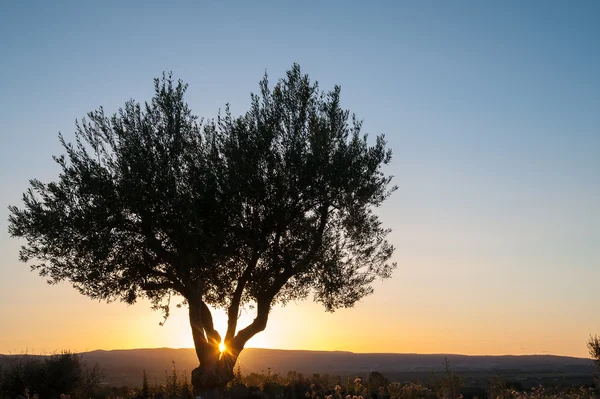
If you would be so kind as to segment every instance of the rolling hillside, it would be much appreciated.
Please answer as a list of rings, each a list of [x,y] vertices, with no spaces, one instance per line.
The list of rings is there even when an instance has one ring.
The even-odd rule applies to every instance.
[[[506,379],[525,380],[533,382],[553,382],[568,381],[578,384],[590,382],[593,368],[591,359],[546,355],[508,356],[472,356],[445,354],[426,355],[412,354],[335,352],[263,349],[248,348],[243,351],[239,361],[244,374],[266,372],[270,369],[274,373],[285,374],[292,370],[307,375],[315,373],[327,373],[348,376],[365,375],[371,371],[379,371],[394,381],[423,380],[431,377],[431,372],[441,372],[444,358],[449,359],[453,369],[468,381],[485,381],[493,375],[501,375]],[[82,353],[83,358],[90,363],[98,363],[106,373],[106,384],[113,386],[137,386],[141,384],[142,370],[146,370],[150,383],[161,384],[164,380],[166,371],[170,373],[173,361],[179,371],[188,373],[199,364],[193,349],[156,348],[158,349],[102,350]],[[0,363],[11,356],[0,355]]]
[[[269,369],[274,373],[285,374],[292,370],[308,375],[315,373],[326,373],[337,374],[343,377],[348,376],[363,375],[375,370],[383,373],[391,379],[400,381],[427,378],[434,371],[441,371],[444,358],[450,359],[453,370],[469,378],[484,379],[495,374],[500,374],[508,378],[540,376],[553,379],[575,378],[584,381],[592,377],[592,361],[588,359],[547,355],[505,356],[476,356],[436,354],[432,355],[379,353],[369,354],[346,352],[279,350],[247,348],[243,351],[239,361],[244,374],[255,372],[265,372]],[[170,371],[174,361],[178,370],[189,372],[197,366],[197,359],[193,349],[156,348],[151,349],[113,350],[108,351],[98,350],[81,354],[88,363],[97,363],[106,371],[106,383],[113,386],[138,386],[141,382],[142,370],[146,370],[151,384],[164,382],[165,370]]]

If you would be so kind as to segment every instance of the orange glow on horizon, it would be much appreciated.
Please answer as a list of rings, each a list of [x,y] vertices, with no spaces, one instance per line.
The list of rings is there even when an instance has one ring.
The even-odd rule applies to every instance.
[[[389,313],[390,295],[388,287],[379,286],[376,294],[364,299],[352,309],[342,309],[332,314],[324,312],[320,305],[307,301],[273,309],[266,330],[253,337],[245,347],[252,348],[329,351],[334,350],[361,353],[453,353],[473,355],[500,355],[549,354],[588,357],[586,343],[588,331],[600,331],[600,325],[596,319],[587,319],[586,313],[566,312],[574,305],[566,303],[529,302],[528,306],[544,317],[531,317],[531,313],[523,310],[521,301],[504,299],[495,303],[489,299],[487,303],[475,302],[469,306],[456,306],[451,314],[442,312],[426,301],[422,303],[407,294],[398,300],[402,304]],[[41,280],[35,290],[53,300],[23,302],[23,306],[18,309],[6,302],[0,304],[3,316],[21,321],[20,328],[1,330],[0,353],[48,353],[62,349],[83,352],[99,349],[170,348],[194,348],[187,309],[174,308],[164,326],[157,325],[162,316],[151,310],[148,302],[142,301],[134,306],[118,303],[105,304],[87,299],[68,286],[49,287]],[[227,329],[227,317],[223,310],[211,309],[216,330],[223,334]],[[249,310],[241,313],[237,329],[245,328],[256,315]],[[24,314],[33,314],[41,309],[42,313],[34,318],[18,318]],[[514,322],[506,323],[504,313],[512,316]],[[552,331],[552,335],[541,335],[539,331]],[[60,299],[66,304],[57,307]]]

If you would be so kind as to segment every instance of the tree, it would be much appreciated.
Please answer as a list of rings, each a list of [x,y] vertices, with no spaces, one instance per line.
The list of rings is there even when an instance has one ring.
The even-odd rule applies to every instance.
[[[130,304],[143,296],[168,317],[171,296],[180,296],[187,307],[199,365],[191,375],[197,393],[218,395],[233,376],[233,364],[249,339],[265,329],[271,307],[311,296],[328,311],[351,306],[373,291],[371,283],[377,278],[389,278],[395,265],[389,261],[395,248],[385,239],[390,230],[385,228],[374,211],[396,189],[383,169],[392,159],[383,136],[378,136],[372,146],[362,132],[362,122],[340,107],[340,86],[323,93],[296,64],[271,89],[266,75],[260,83],[260,95],[252,94],[249,112],[234,118],[228,106],[216,119],[203,121],[193,114],[183,98],[188,86],[168,75],[155,79],[153,99],[143,105],[131,100],[113,116],[107,116],[101,107],[76,124],[74,144],[58,134],[66,153],[53,158],[62,170],[57,180],[46,184],[34,178],[23,198],[23,207],[10,206],[9,235],[26,239],[19,256],[23,262],[35,261],[31,267],[52,284],[67,280],[84,295],[106,301],[120,300]],[[227,311],[228,325],[224,338],[214,329],[210,307]],[[252,323],[238,331],[237,325],[240,309],[251,305],[257,313]],[[222,355],[218,345],[223,341],[227,349]]]
[[[590,336],[587,346],[588,346],[590,356],[594,361],[595,367],[596,365],[597,374],[596,378],[599,383],[600,381],[600,336],[594,335],[596,336]]]

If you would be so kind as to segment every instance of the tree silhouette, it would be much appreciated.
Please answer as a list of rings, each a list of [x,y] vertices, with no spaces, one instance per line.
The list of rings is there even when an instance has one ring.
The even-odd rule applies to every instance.
[[[600,336],[594,335],[595,336],[590,336],[589,340],[587,344],[590,355],[594,362],[596,369],[596,373],[595,378],[600,387]]]
[[[107,117],[101,107],[76,124],[75,143],[69,143],[59,134],[65,154],[53,157],[62,170],[57,180],[46,184],[34,179],[23,197],[23,208],[10,206],[9,233],[26,240],[19,254],[23,262],[35,261],[31,267],[52,284],[66,280],[84,295],[106,301],[120,300],[130,304],[143,296],[168,317],[171,296],[181,296],[188,307],[194,343],[200,366],[192,372],[192,381],[198,393],[218,392],[233,376],[233,365],[247,341],[265,328],[272,305],[312,297],[329,311],[350,306],[372,291],[371,283],[377,278],[389,278],[395,265],[388,262],[395,248],[386,241],[388,231],[373,211],[396,189],[382,169],[392,158],[382,135],[371,146],[361,131],[361,122],[340,107],[340,86],[323,93],[296,64],[271,89],[266,75],[260,83],[260,95],[251,94],[251,109],[239,117],[233,117],[228,107],[216,119],[203,121],[193,114],[183,98],[188,86],[167,75],[155,80],[155,95],[143,105],[131,100],[115,114]],[[224,338],[214,329],[210,307],[227,310],[228,324]],[[237,330],[238,314],[243,306],[254,306],[257,316],[247,327]],[[227,351],[221,355],[218,347],[223,338]]]

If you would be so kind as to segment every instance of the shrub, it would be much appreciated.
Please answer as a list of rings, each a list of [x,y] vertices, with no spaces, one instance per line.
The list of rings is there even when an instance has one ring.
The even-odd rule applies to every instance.
[[[13,398],[18,396],[33,397],[39,397],[45,399],[58,399],[67,396],[73,398],[86,398],[92,396],[97,390],[101,381],[103,374],[97,365],[88,366],[79,355],[68,352],[58,354],[47,356],[41,356],[23,355],[9,358],[3,368],[0,378],[0,397],[8,397]]]

